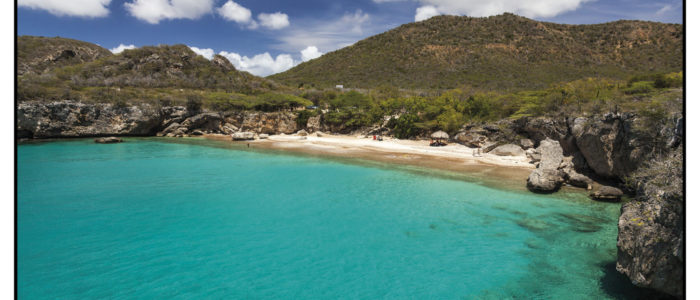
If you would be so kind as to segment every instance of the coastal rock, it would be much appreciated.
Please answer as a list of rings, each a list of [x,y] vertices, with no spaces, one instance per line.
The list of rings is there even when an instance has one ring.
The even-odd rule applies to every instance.
[[[227,134],[229,135],[239,131],[239,128],[229,123],[225,123],[225,124],[221,126],[221,129],[222,133]]]
[[[108,144],[115,143],[119,143],[123,140],[117,137],[101,137],[103,138],[98,138],[94,140],[95,143]]]
[[[191,135],[195,136],[199,136],[204,135],[204,134],[205,133],[200,130],[193,130],[191,133]]]
[[[255,133],[251,132],[237,132],[233,134],[232,135],[232,139],[237,141],[240,140],[253,140],[255,136]]]
[[[461,144],[474,148],[481,147],[486,141],[486,136],[477,133],[471,132],[458,132],[453,138],[453,140]]]
[[[259,139],[266,139],[270,137],[268,136],[270,135],[266,134],[262,133],[264,134],[259,134]]]
[[[623,191],[618,188],[609,186],[602,186],[597,189],[589,194],[592,199],[602,201],[619,201],[624,194]]]
[[[642,161],[646,154],[644,149],[640,147],[631,130],[632,120],[620,115],[614,115],[596,119],[580,118],[574,119],[571,131],[575,139],[576,144],[588,165],[594,172],[600,176],[608,178],[623,178],[635,170]]]
[[[296,134],[299,136],[307,136],[308,134],[308,132],[307,131],[302,129],[303,130],[299,130]]]
[[[531,190],[537,192],[552,192],[557,190],[561,185],[564,182],[563,173],[559,168],[563,159],[563,150],[557,141],[548,138],[542,141],[536,151],[541,154],[541,159],[536,169],[532,171],[527,180],[527,187]]]
[[[119,107],[112,104],[87,104],[74,101],[56,101],[50,102],[31,101],[19,103],[16,110],[17,116],[17,132],[19,138],[45,138],[68,137],[88,137],[108,135],[154,136],[160,127],[163,117],[158,110],[147,104],[137,106]]]
[[[526,157],[530,160],[530,163],[535,163],[540,161],[541,159],[541,154],[534,148],[529,148],[531,149],[527,149],[525,152]]]
[[[512,144],[504,144],[506,145],[501,145],[488,152],[488,153],[493,154],[500,156],[521,156],[525,154],[525,152],[520,146]]]
[[[236,126],[241,130],[246,131],[259,133],[274,134],[284,133],[289,134],[295,133],[297,131],[296,114],[287,112],[261,113],[263,112],[233,112],[226,116],[225,121],[226,122]]]
[[[530,149],[534,147],[534,142],[530,139],[520,139],[520,145],[524,150]]]
[[[319,116],[313,116],[308,118],[306,126],[306,128],[312,132],[322,131],[321,120],[321,115],[317,115]]]
[[[565,156],[562,161],[559,168],[562,172],[566,182],[571,185],[577,187],[585,188],[589,190],[591,189],[594,182],[587,176],[577,171],[574,163],[575,157],[571,156]]]
[[[197,129],[206,131],[219,132],[222,124],[223,119],[219,114],[215,113],[201,113],[186,119],[182,124],[182,126],[186,126],[188,130],[193,130]]]

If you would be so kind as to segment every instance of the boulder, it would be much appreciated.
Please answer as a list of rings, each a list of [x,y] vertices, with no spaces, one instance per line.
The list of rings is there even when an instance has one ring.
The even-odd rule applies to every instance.
[[[495,148],[488,153],[493,154],[500,156],[521,156],[525,154],[525,152],[520,146],[512,144],[504,144],[506,145],[502,145]]]
[[[266,139],[270,137],[268,136],[270,135],[266,134],[263,133],[258,135],[259,139]]]
[[[458,132],[453,138],[453,140],[459,143],[473,148],[477,147],[481,147],[486,141],[486,136],[477,133],[471,132]]]
[[[555,169],[544,169],[540,167],[532,171],[527,180],[527,186],[531,191],[544,193],[553,192],[559,189],[564,180],[562,174],[559,170]]]
[[[534,147],[534,142],[530,139],[520,139],[520,145],[522,148],[526,150]]]
[[[299,130],[296,134],[299,136],[307,136],[308,134],[308,132],[306,130],[302,129],[303,130]]]
[[[609,186],[602,186],[597,189],[589,194],[592,199],[602,201],[619,201],[624,194],[622,190],[618,188]]]
[[[234,125],[229,123],[224,123],[226,124],[222,125],[221,130],[224,134],[232,134],[239,131],[239,128]]]
[[[123,140],[117,137],[101,137],[103,138],[98,138],[94,140],[95,143],[108,144],[115,143],[119,143]]]
[[[239,140],[253,140],[255,136],[256,135],[252,132],[237,132],[233,134],[232,135],[232,140],[238,141]]]
[[[577,187],[585,188],[589,190],[591,189],[594,181],[587,176],[580,173],[576,170],[573,156],[568,156],[563,158],[559,168],[562,172],[566,182],[571,185]]]
[[[559,143],[548,138],[542,141],[536,150],[541,155],[541,159],[537,167],[528,177],[527,182],[527,186],[531,191],[538,192],[553,192],[557,190],[564,181],[564,174],[559,168],[563,159],[563,150]]]
[[[203,134],[205,133],[200,130],[193,130],[190,134],[194,136],[198,136],[205,135]]]

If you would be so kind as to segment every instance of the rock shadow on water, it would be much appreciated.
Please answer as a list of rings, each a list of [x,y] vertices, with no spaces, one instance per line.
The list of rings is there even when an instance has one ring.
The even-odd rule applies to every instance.
[[[584,233],[588,233],[597,232],[603,228],[598,224],[604,224],[606,220],[598,217],[580,214],[557,213],[555,216],[556,219],[568,225],[571,230]]]
[[[616,270],[616,262],[612,261],[601,266],[604,275],[601,279],[601,289],[609,296],[613,299],[625,300],[629,299],[642,300],[671,300],[676,298],[669,295],[664,294],[651,289],[643,288],[635,286],[627,277]]]

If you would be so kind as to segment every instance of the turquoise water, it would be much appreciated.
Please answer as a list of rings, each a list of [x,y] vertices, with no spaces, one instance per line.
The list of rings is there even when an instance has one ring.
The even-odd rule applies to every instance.
[[[383,168],[363,166],[309,157],[273,154],[168,142],[163,139],[128,139],[125,143],[109,145],[95,144],[90,140],[66,141],[19,145],[18,150],[18,229],[18,294],[21,299],[363,299],[497,299],[509,298],[574,299],[626,298],[634,294],[614,272],[616,225],[620,204],[596,203],[581,197],[564,198],[498,190],[467,182]]]

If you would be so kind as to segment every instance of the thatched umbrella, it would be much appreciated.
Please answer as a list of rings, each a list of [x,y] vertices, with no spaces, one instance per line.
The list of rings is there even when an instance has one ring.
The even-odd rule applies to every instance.
[[[438,139],[438,140],[443,139],[449,139],[449,135],[446,132],[442,131],[439,131],[432,133],[431,138]]]

